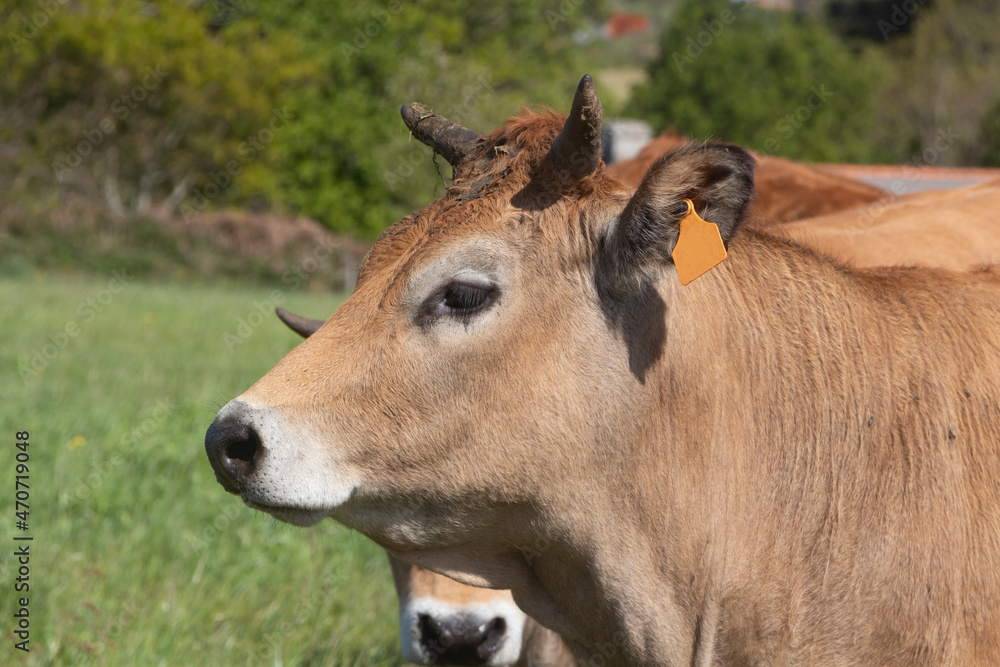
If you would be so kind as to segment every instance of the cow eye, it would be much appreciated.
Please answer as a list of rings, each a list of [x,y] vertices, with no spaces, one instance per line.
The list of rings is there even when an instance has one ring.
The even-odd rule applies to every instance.
[[[484,307],[490,298],[494,288],[490,286],[484,287],[476,285],[462,284],[454,284],[447,287],[443,299],[443,306],[456,313],[469,313],[477,311]]]
[[[428,323],[436,320],[441,317],[455,317],[467,324],[472,316],[488,308],[495,303],[499,294],[499,289],[496,285],[466,282],[450,282],[430,296],[424,304],[422,309],[423,320]]]

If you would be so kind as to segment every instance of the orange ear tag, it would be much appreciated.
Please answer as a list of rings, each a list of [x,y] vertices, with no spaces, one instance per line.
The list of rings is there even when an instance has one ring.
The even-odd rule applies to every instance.
[[[679,237],[672,254],[673,260],[682,285],[688,284],[720,263],[728,256],[717,225],[706,221],[698,216],[690,199],[684,199],[689,210],[680,223]]]

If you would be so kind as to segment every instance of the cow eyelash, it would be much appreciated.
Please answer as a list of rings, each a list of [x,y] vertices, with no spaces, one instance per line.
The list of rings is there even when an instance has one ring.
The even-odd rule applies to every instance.
[[[490,284],[480,284],[464,282],[450,282],[434,293],[426,300],[422,309],[422,318],[426,324],[445,316],[457,318],[468,324],[472,316],[492,306],[496,301],[500,291],[496,285]]]

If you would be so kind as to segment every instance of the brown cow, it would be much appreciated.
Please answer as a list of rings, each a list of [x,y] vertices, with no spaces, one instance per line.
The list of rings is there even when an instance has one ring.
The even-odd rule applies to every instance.
[[[511,589],[520,608],[561,634],[581,664],[996,664],[1000,655],[1000,271],[958,274],[937,270],[851,271],[800,246],[737,226],[752,196],[753,157],[735,146],[718,144],[682,149],[653,164],[635,194],[604,174],[600,161],[600,105],[590,77],[584,77],[569,118],[527,114],[482,137],[416,108],[403,108],[410,128],[456,166],[456,178],[442,199],[388,229],[366,259],[355,292],[321,328],[246,392],[223,408],[206,435],[206,449],[221,484],[249,505],[290,523],[310,526],[328,515],[370,537],[400,558],[474,585]],[[729,258],[687,286],[680,286],[670,257],[688,204],[706,219],[718,224]]]
[[[513,664],[535,667],[565,667],[574,663],[558,636],[523,614],[512,602],[509,591],[471,588],[416,566],[404,565],[390,556],[399,599],[400,637],[404,655],[408,660],[421,664],[446,664],[472,662],[491,665]],[[770,221],[787,222],[799,215],[867,204],[889,193],[848,178],[833,176],[808,166],[782,159],[758,157],[757,196],[751,204],[758,226],[771,226]],[[657,158],[691,141],[676,132],[668,131],[653,140],[635,158],[612,164],[606,172],[633,187],[638,185],[649,166]],[[300,317],[279,308],[279,316],[294,330],[306,336],[318,329],[323,322]]]
[[[783,223],[853,209],[892,198],[884,189],[800,163],[778,157],[754,155],[758,161],[755,176],[757,197],[751,204],[746,225],[758,228],[769,228],[776,223]],[[688,144],[691,140],[669,129],[657,137],[644,147],[636,157],[609,165],[606,170],[607,174],[633,187],[638,187],[650,166],[659,158],[671,151]]]
[[[772,230],[854,267],[901,265],[964,269],[983,264],[1000,262],[1000,227],[993,212],[1000,210],[1000,179],[988,183],[952,190],[935,190],[905,195],[887,203],[783,225]],[[573,664],[557,635],[527,618],[510,602],[510,592],[468,587],[416,566],[405,565],[391,558],[400,602],[401,640],[407,659],[424,664],[443,663],[477,651],[482,664],[512,664],[543,667]],[[304,337],[318,330],[323,322],[298,316],[278,308],[279,317]],[[498,644],[490,633],[501,623],[506,630],[505,643]],[[521,646],[521,653],[511,653],[511,647]]]
[[[420,664],[465,664],[498,666],[514,664],[520,657],[525,637],[523,633],[527,617],[515,604],[509,591],[497,591],[467,586],[422,568],[404,563],[389,556],[399,601],[401,646],[405,659]]]
[[[1000,223],[995,215],[1000,209],[1000,178],[984,183],[951,190],[931,190],[904,195],[886,203],[790,223],[774,227],[770,231],[817,249],[850,265],[858,267],[884,265],[935,267],[964,270],[983,264],[1000,263]]]

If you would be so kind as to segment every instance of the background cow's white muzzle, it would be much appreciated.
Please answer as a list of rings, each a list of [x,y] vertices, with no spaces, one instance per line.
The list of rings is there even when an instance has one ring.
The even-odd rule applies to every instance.
[[[525,616],[513,603],[498,601],[483,605],[465,605],[457,607],[432,598],[416,598],[400,608],[400,633],[403,654],[407,660],[420,664],[505,666],[514,664],[520,657]]]

